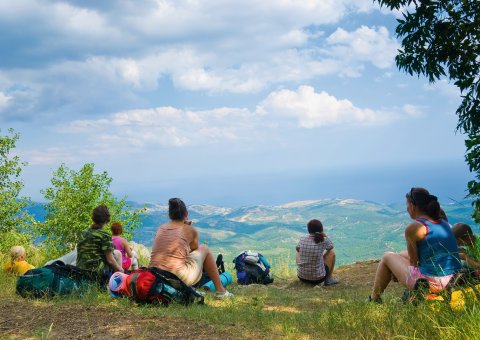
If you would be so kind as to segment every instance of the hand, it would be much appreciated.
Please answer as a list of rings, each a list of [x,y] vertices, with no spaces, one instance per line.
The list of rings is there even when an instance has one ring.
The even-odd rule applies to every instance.
[[[190,220],[191,221],[186,220],[185,219],[184,224],[191,225],[194,223]]]

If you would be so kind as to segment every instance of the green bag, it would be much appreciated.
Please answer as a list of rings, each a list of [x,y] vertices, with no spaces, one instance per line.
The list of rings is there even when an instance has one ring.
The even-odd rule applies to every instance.
[[[38,298],[43,297],[64,296],[79,292],[84,288],[88,286],[88,281],[83,276],[80,269],[73,266],[66,265],[59,261],[44,267],[32,269],[28,271],[17,279],[16,287],[16,291],[20,296]]]

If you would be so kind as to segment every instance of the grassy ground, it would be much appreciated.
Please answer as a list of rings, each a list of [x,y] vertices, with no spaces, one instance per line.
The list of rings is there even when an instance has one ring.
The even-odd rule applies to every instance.
[[[228,288],[236,295],[232,300],[219,301],[207,294],[206,305],[157,307],[139,306],[125,299],[111,299],[105,291],[93,290],[80,297],[46,300],[26,300],[14,295],[15,278],[4,274],[0,274],[0,338],[22,339],[27,338],[110,338],[114,336],[130,337],[135,339],[166,338],[234,339],[241,338],[331,339],[348,338],[374,339],[391,338],[434,338],[438,339],[477,338],[480,330],[480,305],[471,302],[464,311],[454,312],[445,304],[434,305],[425,303],[419,306],[404,305],[400,300],[402,289],[399,284],[394,283],[388,288],[382,305],[364,303],[371,288],[377,263],[370,261],[338,268],[336,274],[341,280],[341,284],[330,287],[311,287],[299,282],[287,265],[283,268],[273,284],[266,286],[259,285],[241,286],[234,285]]]

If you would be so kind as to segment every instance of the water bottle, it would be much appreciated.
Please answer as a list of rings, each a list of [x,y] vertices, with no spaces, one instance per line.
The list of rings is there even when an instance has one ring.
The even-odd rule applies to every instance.
[[[230,273],[226,272],[219,274],[221,282],[223,287],[225,287],[232,282],[232,277]],[[208,291],[214,292],[217,290],[216,289],[212,280],[210,280],[201,287],[210,290]]]

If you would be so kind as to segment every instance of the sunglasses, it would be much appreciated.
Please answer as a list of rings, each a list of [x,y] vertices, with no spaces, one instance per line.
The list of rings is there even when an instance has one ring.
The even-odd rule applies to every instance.
[[[406,195],[406,196],[410,201],[412,204],[416,206],[416,201],[414,197],[414,188],[412,187],[410,191]]]

